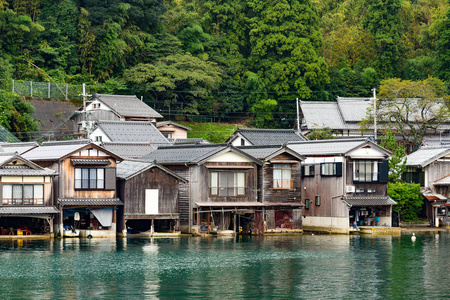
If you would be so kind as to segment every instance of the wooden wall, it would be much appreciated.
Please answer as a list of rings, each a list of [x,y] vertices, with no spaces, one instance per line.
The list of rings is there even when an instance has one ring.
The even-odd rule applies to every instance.
[[[298,163],[291,164],[291,177],[293,180],[293,189],[273,189],[273,163],[266,162],[262,168],[262,176],[263,180],[260,180],[260,185],[259,187],[262,192],[262,202],[267,203],[299,203],[301,200],[301,174],[300,161],[296,162]],[[299,160],[287,153],[284,153],[272,159],[275,160]]]
[[[157,168],[152,168],[124,182],[124,194],[122,199],[124,203],[124,214],[145,214],[145,189],[159,189],[159,198],[158,203],[159,213],[162,214],[179,213],[178,198],[178,188],[179,184],[177,179]]]
[[[375,182],[365,183],[353,182],[353,162],[348,156],[346,159],[346,175],[347,173],[346,185],[351,186],[355,186],[355,189],[364,189],[366,193],[347,193],[346,195],[350,197],[366,197],[383,196],[387,196],[388,183],[381,183]],[[367,189],[376,189],[376,193],[367,193]]]
[[[425,172],[426,172],[425,177],[425,186],[430,188],[433,189],[433,182],[449,174],[450,174],[450,162],[448,161],[435,161],[426,167]]]
[[[192,222],[192,210],[190,204],[190,184],[191,186],[190,177],[190,166],[182,165],[164,165],[169,169],[176,173],[176,174],[189,181],[188,183],[180,182],[178,185],[178,189],[179,193],[178,198],[178,206],[180,217],[180,226],[182,227],[182,231],[190,232],[190,225]]]

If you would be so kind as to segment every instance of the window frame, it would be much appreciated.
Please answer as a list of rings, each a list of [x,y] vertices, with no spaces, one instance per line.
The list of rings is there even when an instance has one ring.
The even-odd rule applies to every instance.
[[[272,184],[273,189],[293,189],[292,167],[292,163],[274,163],[273,166],[272,174],[273,186]],[[276,170],[280,170],[279,173],[281,174],[278,176],[282,178],[275,178],[275,176]],[[279,187],[276,186],[276,183],[281,183]],[[287,176],[287,174],[289,178],[284,178],[284,176]],[[283,170],[285,171],[287,172],[283,172]],[[286,186],[286,182],[288,183]]]
[[[74,190],[106,190],[105,186],[106,180],[106,173],[105,168],[74,168]],[[77,178],[77,170],[80,170],[80,178]],[[95,174],[95,180],[90,178]],[[96,170],[96,172],[91,172],[91,170]],[[93,182],[95,182],[95,187],[93,186]],[[77,187],[77,183],[79,183],[79,187]],[[102,173],[102,176],[99,176],[100,173]],[[99,173],[99,172],[100,170],[104,171]],[[87,178],[85,178],[86,176],[87,174]],[[85,186],[87,183],[87,187]]]
[[[354,160],[353,163],[353,182],[370,183],[375,182],[379,182],[380,173],[379,168],[379,161],[377,160]],[[369,162],[370,164],[370,172],[366,170],[368,170]],[[363,166],[364,172],[359,171]],[[368,176],[369,174],[370,178]]]
[[[11,184],[2,184],[2,206],[33,206],[44,205],[45,201],[44,200],[45,195],[44,192],[44,184],[32,184],[34,183],[26,184],[20,184],[15,183]],[[5,187],[11,186],[11,198],[7,198],[5,201]],[[31,187],[31,197],[25,198],[25,187]],[[17,193],[20,186],[20,190],[21,196],[15,195],[15,190]],[[38,198],[34,196],[39,192],[42,196]],[[38,187],[41,191],[36,191]]]
[[[247,190],[246,186],[247,182],[247,172],[239,171],[222,171],[217,170],[209,172],[209,183],[208,192],[210,197],[242,197],[247,196]],[[224,177],[219,174],[227,174],[227,185],[225,186],[221,185],[221,181]],[[224,188],[226,192],[226,195],[221,194]],[[230,174],[233,174],[233,180],[230,179]],[[233,194],[229,194],[230,189],[232,188]],[[229,186],[229,184],[232,180],[232,186]],[[215,193],[213,193],[213,189],[215,189]],[[243,183],[241,184],[241,180]]]
[[[320,175],[323,176],[337,176],[337,167],[335,162],[325,162],[320,164]],[[333,167],[332,174],[325,174],[324,170],[325,171],[330,171],[326,169],[324,169],[325,166],[329,166],[332,165]]]
[[[314,177],[315,175],[315,165],[313,164],[305,164],[303,165],[302,166],[302,177]],[[306,170],[308,169],[308,174],[306,174]]]

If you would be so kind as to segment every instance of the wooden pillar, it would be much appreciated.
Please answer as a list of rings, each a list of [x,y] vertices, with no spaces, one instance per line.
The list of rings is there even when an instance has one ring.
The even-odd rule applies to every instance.
[[[236,235],[236,211],[234,214],[234,223],[233,221],[234,227],[233,225],[234,231],[234,235]]]
[[[151,234],[153,235],[155,231],[154,230],[154,219],[152,219],[151,222]]]

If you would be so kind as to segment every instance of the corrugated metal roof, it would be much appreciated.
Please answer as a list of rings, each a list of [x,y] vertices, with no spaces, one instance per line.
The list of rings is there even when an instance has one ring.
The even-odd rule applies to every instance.
[[[397,203],[388,196],[383,197],[381,196],[379,197],[348,197],[344,198],[344,201],[353,206],[378,206],[393,205],[397,205]]]
[[[109,151],[123,158],[130,159],[137,159],[155,150],[159,145],[152,145],[148,143],[109,143],[105,142],[101,145]]]
[[[289,142],[300,141],[305,141],[305,138],[297,134],[294,130],[290,129],[258,129],[238,128],[233,136],[239,134],[242,136],[253,145],[260,145],[264,146],[271,145],[280,145],[285,144]]]
[[[137,121],[98,121],[98,127],[110,138],[112,142],[119,143],[147,143],[161,145],[169,145],[170,143],[163,135],[151,122]]]
[[[123,202],[118,198],[59,198],[58,201],[60,205],[65,206],[110,206],[123,205]]]
[[[96,99],[107,105],[111,109],[115,111],[120,115],[124,117],[135,117],[158,118],[164,118],[160,114],[139,99],[134,95],[115,95],[99,94],[95,94],[91,100],[91,101]]]
[[[72,158],[71,161],[73,165],[102,165],[102,166],[106,165],[110,165],[112,163],[107,159],[78,159]]]
[[[2,206],[1,208],[0,206],[0,215],[25,215],[48,214],[52,214],[59,213],[59,210],[52,206],[34,206],[6,207]]]
[[[340,139],[320,140],[306,141],[304,142],[290,143],[286,146],[301,155],[339,155],[347,153],[347,152],[360,146],[369,141],[367,138],[355,138],[353,139]]]
[[[406,157],[407,161],[406,162],[406,166],[415,167],[422,167],[426,166],[440,157],[445,155],[450,152],[450,146],[445,147],[443,146],[439,146],[437,147],[422,147],[416,151],[410,154]]]
[[[156,150],[140,158],[146,162],[168,163],[197,163],[213,155],[218,152],[224,150],[229,146],[226,144],[205,144],[201,145],[184,145],[166,146],[160,147]]]

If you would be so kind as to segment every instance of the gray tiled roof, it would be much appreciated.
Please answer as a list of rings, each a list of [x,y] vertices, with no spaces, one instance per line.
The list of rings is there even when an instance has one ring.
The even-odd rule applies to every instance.
[[[112,142],[119,143],[150,143],[156,145],[169,145],[169,142],[163,135],[151,122],[137,121],[98,121],[98,127],[102,129],[106,135],[110,138]]]
[[[337,100],[338,106],[345,122],[360,122],[367,117],[366,112],[367,112],[367,108],[374,104],[371,98],[348,98],[338,97]]]
[[[157,122],[156,125],[157,128],[165,126],[169,126],[171,125],[182,128],[186,130],[192,130],[192,128],[188,127],[178,123],[171,121],[160,121],[162,122]]]
[[[97,99],[106,105],[111,109],[115,111],[121,116],[126,117],[137,117],[158,118],[162,118],[162,115],[161,115],[149,106],[133,95],[132,96],[126,95],[115,95],[99,94],[95,94],[91,100]]]
[[[429,164],[445,154],[450,153],[450,146],[438,146],[434,147],[422,147],[407,156],[406,166],[415,167],[423,167]]]
[[[181,180],[186,181],[186,180],[175,173],[164,167],[160,165],[149,162],[133,161],[125,160],[117,165],[117,178],[128,179],[148,169],[156,167],[173,176]]]
[[[308,141],[302,142],[290,143],[286,146],[301,155],[337,155],[344,154],[351,150],[368,142],[368,138],[356,138],[352,139],[341,139],[319,140]]]
[[[380,196],[378,197],[346,197],[345,196],[344,201],[353,206],[378,206],[393,205],[397,205],[397,203],[388,196]]]
[[[2,168],[0,166],[0,176],[52,176],[57,174],[55,170],[47,169],[47,168],[40,170],[42,169],[21,168],[16,169]]]
[[[281,149],[281,146],[277,145],[269,146],[241,146],[237,147],[237,148],[254,157],[259,159],[263,159],[267,157],[277,151]]]
[[[0,142],[14,143],[19,142],[21,141],[0,124]]]
[[[256,129],[238,128],[234,135],[235,136],[238,134],[242,135],[243,137],[253,145],[265,145],[263,146],[272,145],[280,145],[295,141],[304,141],[305,138],[297,134],[294,130],[290,129]]]
[[[35,142],[26,142],[22,143],[0,143],[1,150],[2,148],[4,152],[16,152],[19,154],[21,154],[29,150],[38,146],[39,145]]]
[[[112,163],[107,159],[78,159],[72,158],[71,161],[73,165],[109,165]]]
[[[65,206],[108,206],[123,205],[123,202],[118,198],[59,198],[58,201],[60,205]]]
[[[168,141],[173,144],[175,145],[182,144],[210,144],[212,143],[208,141],[203,139],[204,138],[185,138],[187,139],[179,138],[169,138]]]
[[[42,146],[33,149],[23,154],[22,156],[27,159],[32,160],[53,160],[58,159],[67,155],[85,146],[90,141],[86,140],[76,140],[72,141],[68,141],[50,142],[43,143]]]
[[[428,136],[424,136],[422,143],[423,145],[428,146],[449,146],[450,148],[450,136],[446,135],[426,135]]]
[[[48,176],[57,175],[56,171],[46,168],[44,168],[26,159],[19,155],[10,153],[0,153],[0,176]],[[25,164],[13,165],[8,164],[16,160],[21,161]]]
[[[156,150],[147,155],[143,156],[141,160],[152,162],[156,161],[158,163],[197,163],[227,148],[229,144],[206,144],[202,145],[184,145],[166,146],[160,147]]]
[[[25,215],[48,214],[52,214],[59,213],[59,210],[52,206],[17,206],[15,207],[0,207],[0,215],[22,215],[27,214]]]
[[[109,151],[123,158],[130,159],[137,159],[155,150],[156,144],[154,149],[150,143],[109,143],[105,142],[101,145]]]
[[[303,121],[308,129],[314,129],[312,128],[321,129],[325,128],[338,129],[345,129],[347,128],[343,118],[339,110],[338,103],[336,102],[305,101],[300,101],[300,105],[303,116]]]

